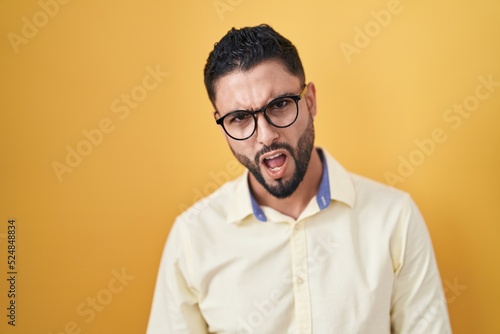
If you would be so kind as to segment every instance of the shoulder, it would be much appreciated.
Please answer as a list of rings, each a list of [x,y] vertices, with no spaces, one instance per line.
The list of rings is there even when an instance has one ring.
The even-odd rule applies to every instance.
[[[370,224],[383,226],[392,229],[399,229],[409,224],[411,220],[415,219],[422,221],[423,219],[417,206],[409,193],[367,178],[359,175],[350,173],[353,186],[355,190],[355,200],[353,210],[360,219],[362,221]]]
[[[409,194],[403,191],[379,182],[346,170],[337,160],[330,155],[327,151],[323,150],[325,158],[327,164],[330,187],[332,194],[332,199],[343,201],[354,208],[360,209],[368,207],[384,207],[389,206],[393,207],[397,203],[402,203],[410,198]]]
[[[357,174],[349,173],[354,187],[358,204],[366,205],[372,203],[378,205],[402,204],[411,200],[411,196],[406,192],[392,187],[379,182]]]
[[[226,219],[233,202],[237,196],[241,196],[242,188],[245,182],[245,175],[242,175],[233,180],[226,182],[212,193],[200,199],[180,214],[176,219],[176,223],[193,224],[197,224],[201,221],[220,221]]]

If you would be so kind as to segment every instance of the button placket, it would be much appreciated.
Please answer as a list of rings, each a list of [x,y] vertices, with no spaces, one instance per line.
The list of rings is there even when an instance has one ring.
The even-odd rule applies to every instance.
[[[312,333],[311,324],[311,316],[310,297],[308,279],[307,248],[305,226],[304,221],[298,222],[293,226],[291,238],[292,271],[292,281],[294,297],[295,311],[295,316],[297,328],[297,333],[304,334]]]

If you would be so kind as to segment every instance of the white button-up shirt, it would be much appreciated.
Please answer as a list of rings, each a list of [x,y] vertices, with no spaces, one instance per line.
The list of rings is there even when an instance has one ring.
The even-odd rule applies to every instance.
[[[295,333],[299,334],[402,333],[451,333],[445,298],[428,231],[416,206],[406,193],[347,172],[327,153],[319,150],[324,166],[321,184],[317,195],[296,220],[268,207],[260,207],[252,197],[248,184],[248,172],[218,190],[179,216],[172,227],[161,261],[147,333],[175,334],[184,333]]]

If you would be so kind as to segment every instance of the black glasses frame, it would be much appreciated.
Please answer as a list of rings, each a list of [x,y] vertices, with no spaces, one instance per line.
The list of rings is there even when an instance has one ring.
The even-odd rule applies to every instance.
[[[305,85],[301,92],[297,95],[281,96],[276,98],[272,100],[263,107],[259,109],[254,111],[244,110],[236,110],[229,113],[217,119],[216,120],[216,124],[220,125],[228,136],[235,140],[239,140],[240,141],[248,139],[253,136],[257,128],[257,119],[256,114],[262,111],[268,123],[275,127],[280,128],[286,128],[294,124],[298,117],[299,112],[299,108],[298,103],[303,97],[307,92],[307,85]],[[269,106],[279,100],[285,98],[290,98],[295,102],[297,110],[296,115],[293,121],[289,124],[284,126],[280,126],[273,123],[270,118],[267,114],[266,111]],[[254,129],[248,137],[242,138],[237,138],[232,136],[226,129],[224,125],[224,119],[228,116],[232,115],[236,113],[244,112],[250,114],[254,120]],[[215,111],[214,116],[219,112]]]

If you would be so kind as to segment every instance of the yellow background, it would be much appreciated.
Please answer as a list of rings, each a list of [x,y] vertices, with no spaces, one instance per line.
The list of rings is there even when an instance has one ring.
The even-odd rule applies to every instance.
[[[228,176],[236,176],[230,151],[212,119],[211,108],[203,86],[202,69],[211,46],[231,28],[267,22],[297,45],[309,80],[316,83],[320,114],[316,117],[317,144],[326,148],[350,170],[388,184],[387,171],[397,175],[402,158],[419,164],[394,185],[411,193],[424,214],[433,239],[443,281],[460,285],[459,290],[446,289],[454,333],[499,333],[500,289],[499,243],[500,157],[500,86],[496,86],[455,130],[444,118],[448,109],[474,95],[482,77],[500,83],[500,2],[495,0],[402,0],[398,3],[384,0],[360,1],[209,0],[201,1],[67,1],[56,8],[53,0],[29,1],[1,0],[0,5],[0,257],[0,333],[70,333],[72,326],[84,333],[144,333],[161,252],[174,217],[198,198],[209,193]],[[7,219],[17,220],[17,327],[7,326]],[[85,149],[83,130],[97,129],[106,118],[113,127],[70,172],[64,172],[60,183],[52,163],[66,164],[67,147]],[[149,69],[167,72],[127,116],[113,112],[111,104],[124,94],[139,93]],[[441,129],[446,139],[423,156],[415,142],[430,139],[435,128]],[[377,28],[374,14],[393,6],[399,10]],[[93,298],[106,302],[90,321],[88,303]],[[346,56],[340,47],[347,44],[357,47],[357,53]],[[29,38],[19,45],[12,45],[13,33],[23,39],[23,31]],[[35,33],[22,26],[35,20],[40,26]],[[129,277],[123,284],[113,278],[122,270]],[[370,28],[369,43],[356,34]],[[40,13],[47,2],[51,16]]]

